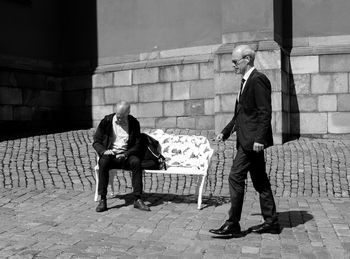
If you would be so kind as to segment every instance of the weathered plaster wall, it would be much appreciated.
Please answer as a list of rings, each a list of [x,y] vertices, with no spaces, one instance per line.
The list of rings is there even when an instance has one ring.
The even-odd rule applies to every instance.
[[[154,50],[161,50],[206,45],[220,43],[222,31],[221,22],[221,6],[220,1],[203,0],[104,0],[97,1],[98,32],[98,49],[99,57],[111,57],[144,52],[150,52]]]

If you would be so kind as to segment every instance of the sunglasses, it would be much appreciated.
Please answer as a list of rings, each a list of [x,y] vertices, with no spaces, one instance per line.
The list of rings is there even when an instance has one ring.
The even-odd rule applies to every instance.
[[[232,60],[232,62],[233,66],[237,67],[240,61],[246,58],[246,56],[242,57],[241,59],[237,60]]]

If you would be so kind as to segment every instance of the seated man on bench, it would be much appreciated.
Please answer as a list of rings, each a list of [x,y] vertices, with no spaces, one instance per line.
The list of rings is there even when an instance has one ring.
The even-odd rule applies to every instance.
[[[98,212],[102,212],[107,210],[107,188],[109,180],[109,169],[124,169],[131,170],[132,174],[132,183],[134,198],[134,208],[146,211],[150,211],[149,207],[141,199],[143,185],[142,180],[142,172],[140,156],[142,155],[142,147],[141,140],[140,125],[137,119],[130,115],[130,106],[126,101],[122,101],[117,104],[115,113],[105,116],[98,126],[94,136],[93,146],[99,156],[99,176],[98,193],[101,197],[98,205],[95,210]]]

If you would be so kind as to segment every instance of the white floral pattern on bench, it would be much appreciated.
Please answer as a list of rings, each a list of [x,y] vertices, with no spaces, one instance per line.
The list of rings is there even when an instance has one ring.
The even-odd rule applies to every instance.
[[[188,167],[195,168],[200,170],[204,170],[208,163],[209,156],[211,155],[211,148],[208,139],[202,136],[177,135],[173,134],[168,134],[161,130],[157,130],[149,134],[157,140],[158,140],[162,148],[162,154],[166,159],[166,163],[168,167]]]

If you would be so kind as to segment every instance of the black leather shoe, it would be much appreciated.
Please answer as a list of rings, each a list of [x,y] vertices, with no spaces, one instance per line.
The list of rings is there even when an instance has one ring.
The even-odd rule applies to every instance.
[[[241,234],[241,229],[239,224],[238,223],[236,224],[228,222],[225,222],[220,228],[216,229],[210,229],[209,232],[214,234],[221,235],[226,235]]]
[[[250,228],[249,227],[250,232],[260,234],[266,233],[275,234],[280,234],[281,230],[279,223],[270,224],[266,223],[262,223],[264,224],[257,225]]]
[[[107,203],[106,199],[101,199],[99,202],[98,206],[96,208],[96,212],[103,212],[107,210]]]
[[[138,200],[134,201],[134,208],[135,208],[145,211],[150,211],[150,208],[145,204],[144,203],[141,199],[136,199]]]

